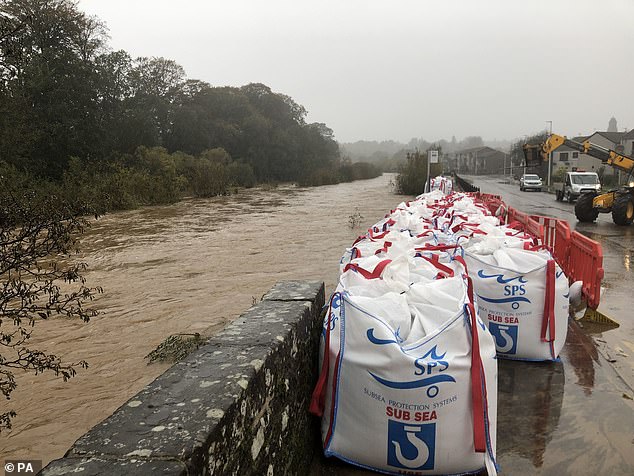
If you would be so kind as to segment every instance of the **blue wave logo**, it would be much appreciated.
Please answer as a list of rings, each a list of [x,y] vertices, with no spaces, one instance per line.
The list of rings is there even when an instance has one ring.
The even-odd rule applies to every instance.
[[[503,274],[499,274],[487,275],[482,271],[484,270],[479,270],[477,274],[480,278],[488,279],[491,278],[496,278],[497,282],[501,284],[507,284],[515,280],[519,280],[517,281],[524,284],[527,283],[526,279],[522,276],[510,278],[504,278]]]
[[[523,302],[530,303],[531,301],[527,298],[519,296],[514,296],[502,298],[487,298],[482,296],[478,294],[478,297],[484,301],[498,304],[501,303],[516,303]]]
[[[372,377],[381,384],[390,388],[399,389],[409,389],[422,388],[428,386],[432,386],[438,383],[445,382],[455,382],[455,379],[449,375],[437,375],[417,380],[400,382],[387,380],[376,375],[371,372],[369,372]]]
[[[439,354],[437,350],[437,346],[435,346],[420,357],[415,360],[414,365],[415,366],[414,375],[423,377],[405,381],[394,381],[377,375],[369,371],[368,372],[377,382],[389,388],[398,389],[411,389],[426,388],[426,393],[428,397],[433,398],[437,396],[439,392],[438,384],[445,382],[455,382],[454,376],[444,373],[449,367],[449,362],[441,359],[445,358],[446,352]],[[394,343],[387,340],[378,340],[384,343]],[[367,336],[370,337],[370,329]]]
[[[431,350],[422,356],[423,359],[427,357],[431,357],[433,360],[438,361],[443,358],[446,354],[446,352],[441,355],[437,355],[437,346],[434,346]]]
[[[374,344],[377,345],[398,344],[398,341],[395,339],[381,339],[374,336],[374,328],[369,328],[371,329],[368,329],[366,334],[369,341]]]

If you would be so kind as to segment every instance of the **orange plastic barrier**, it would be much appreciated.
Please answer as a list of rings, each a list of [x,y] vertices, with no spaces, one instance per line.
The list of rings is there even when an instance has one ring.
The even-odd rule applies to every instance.
[[[511,207],[509,206],[507,216],[507,223],[510,224],[514,222],[519,222],[526,227],[528,222],[529,216],[525,213]]]
[[[570,276],[569,267],[569,254],[571,239],[570,227],[566,221],[550,217],[535,215],[530,215],[530,218],[543,226],[542,242],[551,252],[560,266],[568,276]]]
[[[542,241],[551,251],[553,255],[571,282],[582,281],[582,292],[590,308],[596,309],[600,302],[601,282],[604,276],[602,248],[599,243],[575,231],[571,233],[568,223],[563,220],[547,217],[532,215],[531,220],[539,223],[543,226]]]
[[[537,245],[544,244],[543,238],[544,236],[544,226],[527,215],[527,221],[525,227],[525,231],[530,234],[534,237]]]
[[[569,267],[570,271],[569,278],[574,281],[583,281],[582,292],[587,298],[588,307],[595,309],[599,306],[600,298],[601,282],[604,275],[602,247],[599,243],[573,230],[571,237],[571,241],[569,257]]]
[[[528,219],[528,214],[521,212],[513,207],[509,207],[509,209],[506,220],[507,223],[510,224],[516,221],[520,223],[525,226]]]
[[[494,198],[489,201],[485,202],[492,215],[495,215],[501,207],[503,207],[501,211],[499,216],[502,222],[505,220],[506,210],[506,204],[501,200]]]
[[[499,196],[489,194],[477,193],[475,197],[480,199],[493,213],[501,206],[506,207],[506,224],[517,222],[521,224],[524,231],[532,235],[536,240],[536,244],[543,244],[550,250],[557,262],[571,282],[582,281],[582,292],[590,308],[596,309],[600,302],[601,282],[604,276],[602,247],[599,243],[575,231],[571,233],[568,223],[564,220],[536,215],[529,215],[506,205]]]

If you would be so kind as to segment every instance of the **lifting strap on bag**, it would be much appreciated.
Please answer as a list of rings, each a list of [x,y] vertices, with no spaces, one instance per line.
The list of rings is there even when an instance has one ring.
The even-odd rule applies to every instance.
[[[317,416],[322,417],[325,405],[326,385],[328,377],[330,360],[330,339],[332,312],[332,305],[334,298],[340,293],[334,293],[332,294],[328,308],[328,316],[326,328],[324,351],[321,371],[312,395],[309,412]]]
[[[348,263],[345,267],[343,271],[344,272],[351,270],[355,271],[362,275],[365,279],[375,279],[380,278],[383,271],[386,266],[393,260],[387,259],[378,263],[372,272],[360,267],[357,263]]]
[[[555,261],[551,259],[547,262],[546,273],[546,279],[544,308],[542,321],[541,338],[543,342],[549,342],[553,359],[557,359],[554,353],[553,343],[555,339],[555,314],[554,310],[555,300],[555,274],[556,270],[555,265]]]
[[[471,383],[472,403],[474,447],[476,452],[483,453],[487,451],[485,420],[485,414],[487,410],[485,406],[485,397],[486,387],[484,377],[484,369],[481,359],[478,333],[477,328],[477,319],[474,305],[470,301],[465,307],[470,318],[471,324],[472,351],[471,354]]]
[[[382,253],[387,253],[388,249],[392,246],[393,243],[389,241],[385,241],[383,247],[378,249],[375,251],[375,255],[384,252]]]
[[[376,234],[370,229],[369,231],[368,229],[368,234],[369,238],[375,241],[378,240],[385,238],[385,237],[390,231],[391,230],[384,231],[380,233]]]
[[[415,247],[414,250],[417,251],[441,251],[454,250],[460,246],[457,244],[445,244],[431,245],[426,243],[421,247]]]
[[[437,279],[440,278],[454,277],[454,270],[448,266],[441,263],[437,254],[431,254],[431,257],[427,257],[419,252],[418,251],[414,257],[419,257],[424,259],[434,266],[440,271],[436,277]]]

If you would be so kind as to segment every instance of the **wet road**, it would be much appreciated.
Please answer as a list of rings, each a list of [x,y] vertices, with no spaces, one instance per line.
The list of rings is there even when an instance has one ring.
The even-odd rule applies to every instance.
[[[622,228],[612,224],[611,217],[602,215],[596,224],[577,224],[572,204],[556,202],[553,195],[534,192],[520,192],[518,185],[508,185],[491,178],[475,178],[474,183],[486,193],[500,194],[508,204],[525,212],[567,219],[572,228],[602,243],[604,252],[605,290],[599,309],[622,324],[620,328],[605,332],[580,328],[576,323],[570,322],[567,340],[559,363],[537,363],[499,360],[497,458],[503,475],[634,475],[634,421],[633,382],[634,340],[632,319],[633,295],[629,287],[634,281],[630,265],[630,256],[634,247],[634,227]],[[313,465],[311,476],[373,474],[323,457]]]

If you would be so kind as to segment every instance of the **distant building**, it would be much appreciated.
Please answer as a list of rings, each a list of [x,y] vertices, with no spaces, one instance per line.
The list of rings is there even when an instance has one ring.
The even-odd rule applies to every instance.
[[[502,175],[504,173],[505,159],[506,155],[505,153],[487,146],[482,146],[462,150],[449,154],[444,158],[446,170],[453,170],[460,174],[461,173],[473,175],[489,175],[498,174]]]
[[[555,172],[558,168],[562,167],[568,171],[573,171],[583,167],[579,165],[579,159],[580,153],[577,151],[567,146],[562,145],[553,152],[552,156],[553,163],[552,167]],[[578,136],[571,139],[576,142],[583,143],[587,138],[587,136]]]
[[[634,129],[633,129],[623,135],[621,142],[624,148],[623,153],[631,157],[634,157]]]

